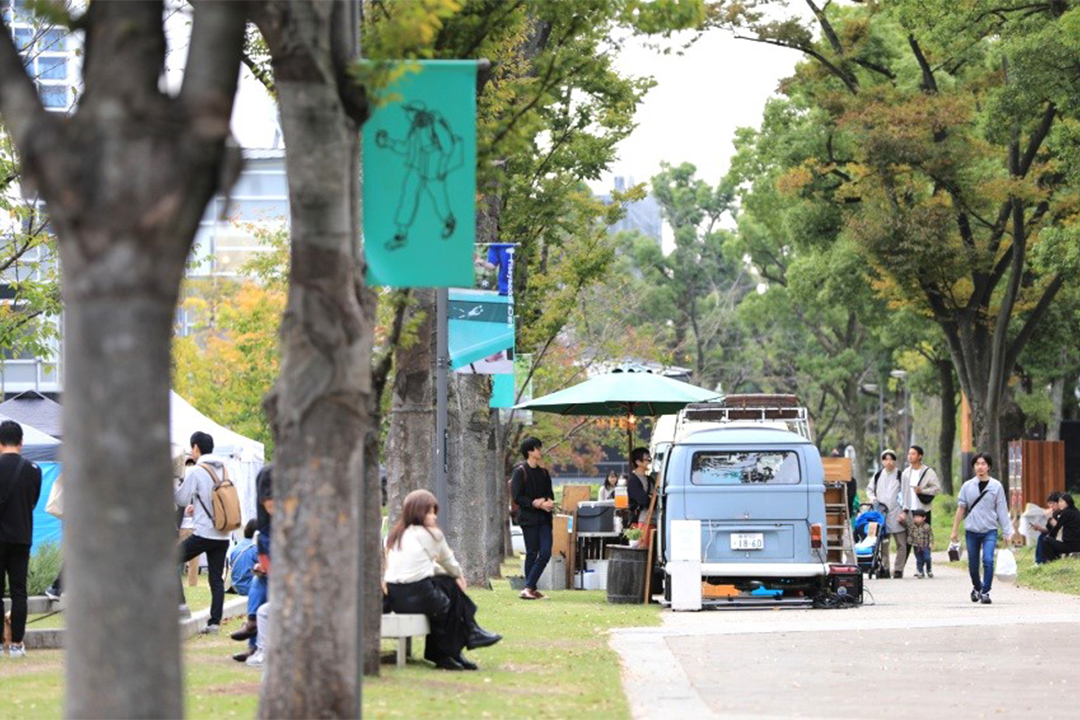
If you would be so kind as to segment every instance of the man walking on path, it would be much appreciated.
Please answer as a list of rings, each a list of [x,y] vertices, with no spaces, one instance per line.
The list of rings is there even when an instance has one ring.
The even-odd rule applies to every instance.
[[[1001,483],[988,475],[992,465],[991,457],[985,453],[977,453],[973,459],[972,467],[977,475],[965,482],[957,498],[958,505],[950,538],[955,544],[960,523],[964,520],[970,575],[973,587],[970,596],[971,601],[991,604],[990,590],[992,586],[994,567],[994,556],[999,526],[1007,543],[1014,535],[1005,491]],[[979,568],[980,551],[982,555],[983,576],[980,581]]]
[[[11,658],[25,657],[26,653],[23,642],[27,615],[27,581],[33,533],[33,510],[39,499],[42,479],[39,467],[21,456],[23,428],[15,421],[7,420],[0,424],[0,597],[3,597],[6,584],[11,598],[11,643],[7,649]]]
[[[520,595],[522,599],[531,600],[544,598],[537,590],[537,584],[551,556],[553,538],[552,533],[552,515],[554,508],[554,498],[551,477],[547,470],[540,466],[542,442],[534,437],[528,437],[522,443],[520,449],[525,461],[515,468],[511,477],[511,493],[519,508],[518,523],[521,528],[526,548],[525,568],[526,586]]]
[[[174,500],[179,507],[194,506],[194,532],[181,543],[181,563],[185,563],[205,553],[207,558],[211,599],[210,615],[207,624],[200,632],[204,634],[218,633],[222,619],[224,600],[224,569],[226,556],[229,546],[229,532],[216,530],[212,510],[215,481],[208,468],[219,478],[224,478],[224,460],[213,455],[214,443],[210,434],[197,432],[191,436],[192,454],[197,464],[190,469],[180,487],[175,491]],[[183,589],[181,585],[181,603],[184,604]]]
[[[882,468],[873,477],[867,488],[867,492],[870,503],[884,506],[886,514],[886,536],[882,544],[882,562],[884,569],[883,579],[890,578],[889,540],[896,540],[896,560],[892,577],[901,579],[908,554],[906,516],[903,503],[904,497],[900,474],[896,468],[897,454],[891,449],[885,449],[881,455]]]
[[[909,489],[904,507],[907,512],[904,519],[910,519],[910,511],[920,509],[926,511],[926,523],[931,524],[931,511],[933,500],[942,490],[941,483],[934,469],[922,463],[924,452],[920,446],[914,444],[909,448],[907,457],[908,467],[902,472],[902,487]]]

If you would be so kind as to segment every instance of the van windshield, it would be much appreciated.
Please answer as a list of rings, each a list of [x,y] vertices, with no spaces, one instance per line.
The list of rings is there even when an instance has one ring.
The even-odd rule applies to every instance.
[[[793,451],[771,450],[761,451],[708,451],[696,452],[692,458],[691,475],[691,482],[696,485],[798,484],[801,480],[797,453]]]

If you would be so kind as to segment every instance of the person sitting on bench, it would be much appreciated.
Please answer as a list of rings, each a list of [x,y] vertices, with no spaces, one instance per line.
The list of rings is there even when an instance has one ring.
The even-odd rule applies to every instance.
[[[443,670],[477,670],[478,666],[462,656],[462,648],[474,649],[495,644],[502,636],[481,629],[475,621],[476,606],[466,594],[467,587],[463,572],[437,523],[438,504],[434,495],[426,490],[415,490],[406,497],[398,520],[388,535],[386,543],[386,567],[384,581],[391,611],[398,614],[425,614],[429,619],[431,631],[425,644],[425,658]]]

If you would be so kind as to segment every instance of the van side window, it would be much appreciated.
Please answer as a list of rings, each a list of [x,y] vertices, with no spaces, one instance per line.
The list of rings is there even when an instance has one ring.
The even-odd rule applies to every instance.
[[[800,483],[800,471],[798,455],[795,451],[771,450],[760,451],[704,451],[694,453],[691,465],[691,482],[696,485],[729,485],[796,484]]]

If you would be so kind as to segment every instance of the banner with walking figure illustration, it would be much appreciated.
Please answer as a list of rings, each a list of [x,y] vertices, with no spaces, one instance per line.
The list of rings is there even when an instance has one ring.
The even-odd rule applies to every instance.
[[[390,100],[378,106],[363,127],[363,194],[364,242],[369,284],[396,287],[472,286],[473,280],[473,246],[475,238],[476,142],[476,63],[471,61],[408,61],[405,71],[381,94]]]

